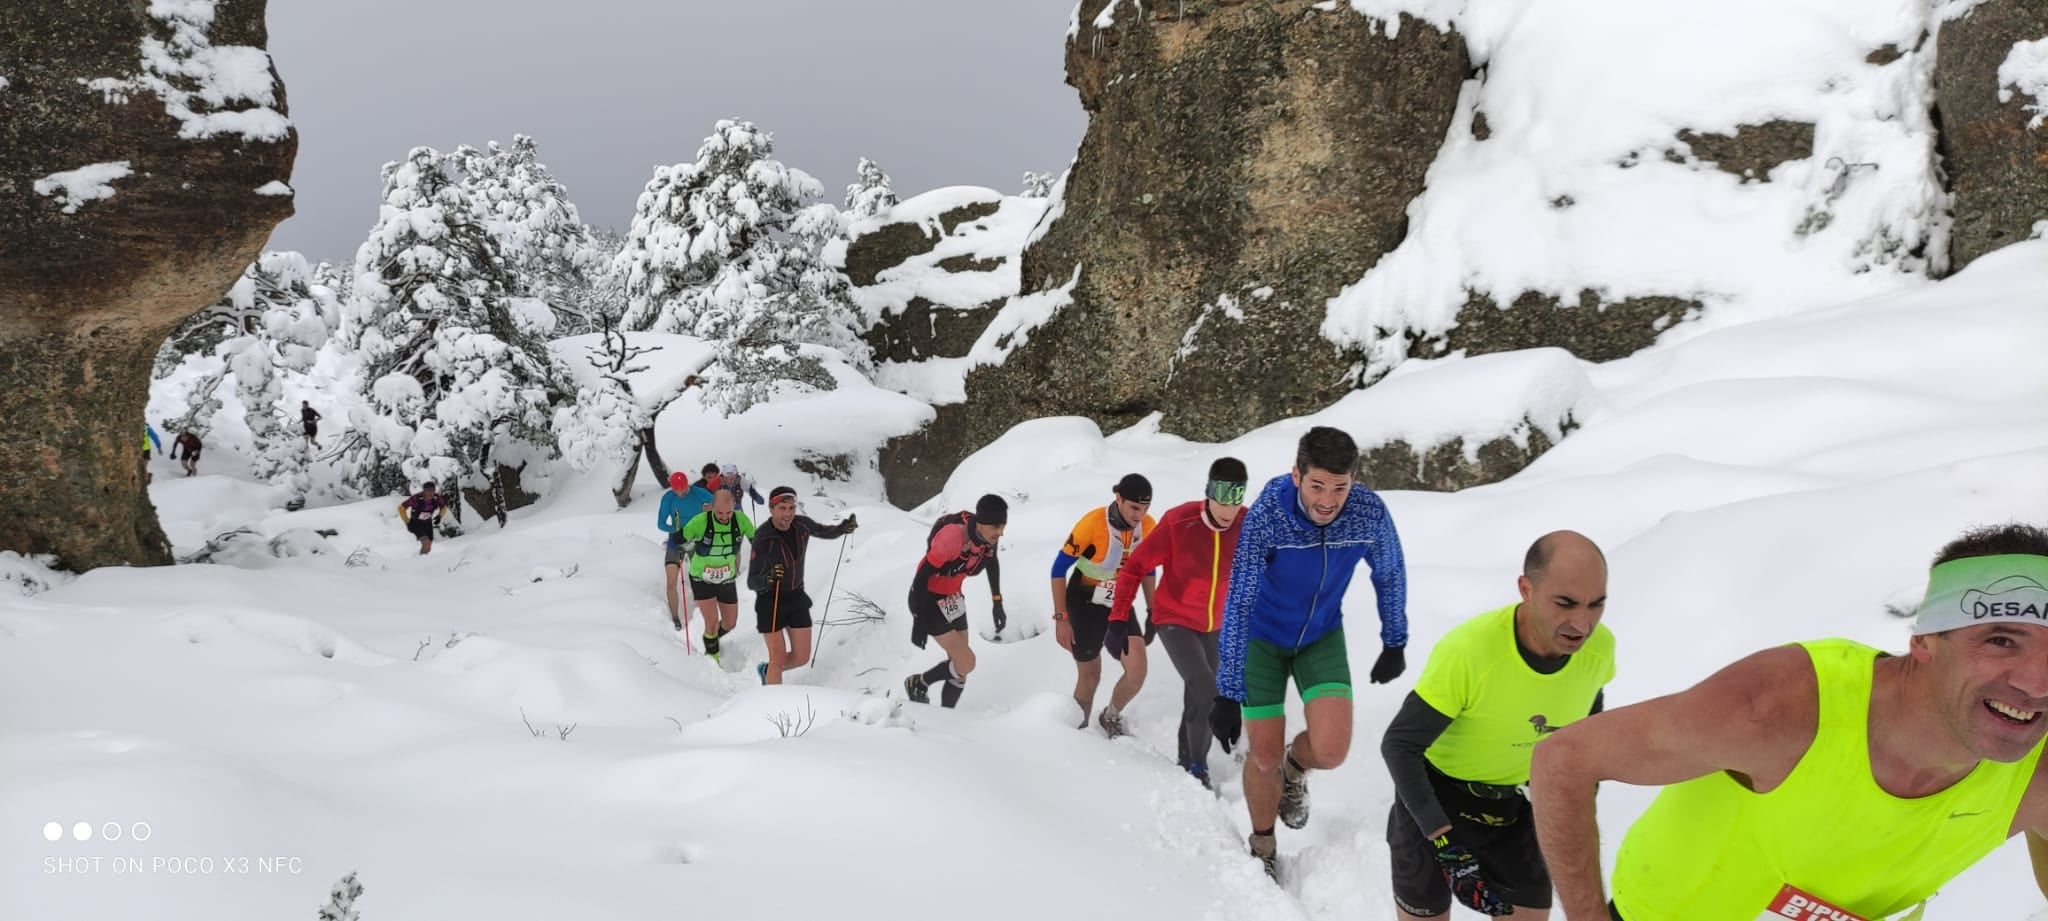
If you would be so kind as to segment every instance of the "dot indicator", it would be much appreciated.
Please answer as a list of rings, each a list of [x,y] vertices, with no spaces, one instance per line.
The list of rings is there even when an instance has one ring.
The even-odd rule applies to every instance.
[[[44,836],[47,841],[54,842],[61,840],[63,834],[63,830],[60,823],[53,821],[46,824],[43,831]]]
[[[92,835],[92,828],[89,823],[80,821],[73,826],[73,835],[76,840],[82,842],[90,840]]]

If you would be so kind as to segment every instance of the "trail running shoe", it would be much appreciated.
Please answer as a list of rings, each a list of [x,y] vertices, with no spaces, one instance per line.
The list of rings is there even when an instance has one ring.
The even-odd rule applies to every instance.
[[[1099,714],[1098,723],[1110,739],[1127,734],[1124,720],[1121,714],[1114,711],[1106,706]]]
[[[1272,833],[1261,835],[1255,833],[1249,836],[1249,846],[1251,854],[1262,862],[1264,869],[1268,876],[1278,883],[1277,856],[1277,839]]]
[[[1291,754],[1283,761],[1283,788],[1278,807],[1279,818],[1290,829],[1302,829],[1308,821],[1310,809],[1308,792],[1305,780],[1305,771],[1296,770]]]

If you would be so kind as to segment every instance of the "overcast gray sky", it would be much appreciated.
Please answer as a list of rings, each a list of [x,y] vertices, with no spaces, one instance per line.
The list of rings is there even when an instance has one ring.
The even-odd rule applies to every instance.
[[[656,165],[688,161],[719,117],[742,117],[774,133],[776,157],[817,177],[836,205],[861,155],[881,163],[901,196],[962,183],[1017,192],[1023,170],[1059,171],[1071,160],[1087,123],[1075,93],[1063,80],[1063,42],[1072,0],[294,0],[269,0],[270,45],[301,140],[293,177],[297,213],[276,230],[268,246],[346,263],[377,217],[381,166],[421,144],[443,150],[529,133],[588,223],[626,228],[638,193]]]

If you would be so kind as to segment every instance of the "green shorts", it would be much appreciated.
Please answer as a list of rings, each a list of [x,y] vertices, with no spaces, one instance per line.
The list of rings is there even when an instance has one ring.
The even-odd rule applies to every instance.
[[[1341,626],[1304,647],[1290,649],[1257,639],[1251,639],[1245,655],[1244,668],[1245,699],[1242,714],[1246,720],[1283,717],[1285,710],[1285,696],[1288,680],[1291,674],[1303,702],[1325,697],[1352,698],[1351,679],[1343,630]]]

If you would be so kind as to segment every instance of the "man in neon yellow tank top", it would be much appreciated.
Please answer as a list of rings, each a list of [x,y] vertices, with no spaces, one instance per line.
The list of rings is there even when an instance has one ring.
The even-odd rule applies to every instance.
[[[1614,637],[1601,621],[1608,593],[1605,557],[1592,541],[1573,531],[1545,534],[1528,548],[1517,585],[1521,600],[1465,621],[1436,641],[1415,687],[1384,734],[1381,750],[1398,795],[1388,818],[1387,836],[1397,916],[1406,921],[1447,915],[1454,901],[1485,914],[1527,919],[1546,919],[1552,902],[1551,882],[1540,853],[1525,792],[1533,750],[1553,732],[1602,709],[1602,688],[1614,677]]]
[[[2037,776],[2048,712],[2048,530],[2017,524],[1975,529],[1944,547],[1935,558],[1906,655],[1893,656],[1847,640],[1812,641],[1769,649],[1744,658],[1682,692],[1603,713],[1562,730],[1537,747],[1531,785],[1540,843],[1568,921],[1750,921],[1761,918],[1881,919],[1902,916],[2016,833],[2048,829],[2048,781]],[[1612,904],[1602,890],[1593,796],[1599,780],[1666,787],[1625,835],[1616,860]]]

